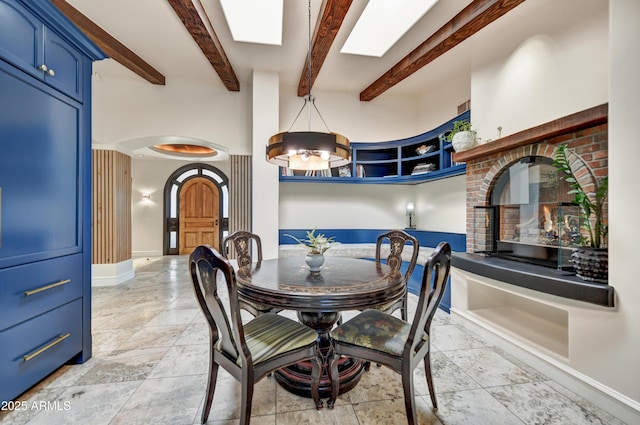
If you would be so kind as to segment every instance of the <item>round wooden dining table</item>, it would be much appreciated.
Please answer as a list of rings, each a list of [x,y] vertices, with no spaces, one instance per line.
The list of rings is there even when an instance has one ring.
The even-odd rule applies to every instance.
[[[328,364],[332,358],[330,332],[340,317],[342,311],[360,310],[382,306],[403,297],[406,289],[401,273],[391,271],[386,265],[363,259],[327,256],[320,272],[311,274],[303,256],[269,259],[239,268],[236,273],[238,297],[243,300],[285,310],[295,310],[300,321],[318,332],[321,362],[323,367],[320,385],[320,397],[329,397],[331,390],[331,383],[328,374]],[[274,373],[276,379],[287,391],[310,398],[311,378],[311,362],[302,362],[279,370]],[[357,384],[363,372],[363,362],[354,359],[342,358],[339,364],[340,393],[347,392]]]

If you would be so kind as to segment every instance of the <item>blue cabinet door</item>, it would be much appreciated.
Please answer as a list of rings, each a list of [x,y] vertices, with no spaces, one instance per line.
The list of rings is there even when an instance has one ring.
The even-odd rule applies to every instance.
[[[45,27],[44,32],[44,62],[47,67],[47,71],[43,73],[45,81],[52,86],[74,98],[81,101],[83,93],[82,69],[84,58],[80,53],[52,31]]]
[[[20,4],[14,0],[0,0],[0,57],[32,75],[42,78],[42,71],[38,69],[44,62],[43,43],[42,44],[44,27],[42,22],[35,17]]]
[[[1,214],[0,268],[82,251],[79,195],[81,159],[79,153],[79,140],[82,109],[80,104],[48,87],[43,83],[26,76],[0,61],[0,155]]]

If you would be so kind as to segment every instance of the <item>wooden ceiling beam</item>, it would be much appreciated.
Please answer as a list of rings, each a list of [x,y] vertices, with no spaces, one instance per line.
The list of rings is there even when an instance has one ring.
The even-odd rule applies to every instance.
[[[310,91],[318,75],[326,57],[347,13],[353,0],[323,0],[320,12],[321,17],[317,22],[312,39],[311,48],[311,80],[309,85],[309,59],[308,52],[300,79],[297,92],[298,96],[306,96]]]
[[[158,85],[165,85],[165,76],[158,71],[95,23],[64,0],[51,0],[52,3],[71,21],[93,41],[103,52],[113,59],[151,83]]]
[[[201,0],[168,0],[170,4],[206,57],[213,67],[225,86],[230,91],[239,91],[240,87],[238,79],[228,58],[200,1]]]
[[[406,56],[360,93],[360,101],[370,101],[448,51],[525,1],[526,0],[475,0],[471,3]]]

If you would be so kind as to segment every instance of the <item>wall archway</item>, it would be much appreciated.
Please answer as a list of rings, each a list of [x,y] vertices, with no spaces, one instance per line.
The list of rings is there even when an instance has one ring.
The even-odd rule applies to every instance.
[[[170,176],[165,184],[164,192],[163,255],[178,255],[180,247],[179,242],[180,220],[180,193],[183,186],[192,179],[199,178],[205,178],[216,186],[220,194],[219,201],[217,206],[220,219],[219,225],[220,227],[218,245],[220,245],[223,238],[228,234],[229,222],[229,196],[228,177],[221,171],[215,167],[207,164],[197,163],[192,163],[179,168]]]

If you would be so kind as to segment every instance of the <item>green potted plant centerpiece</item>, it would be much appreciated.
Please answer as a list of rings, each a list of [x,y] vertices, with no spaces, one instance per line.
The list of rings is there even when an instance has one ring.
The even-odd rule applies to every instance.
[[[581,228],[580,247],[574,250],[572,257],[577,276],[585,280],[603,283],[608,283],[608,249],[606,245],[606,238],[608,234],[608,226],[604,219],[604,210],[608,192],[608,176],[598,179],[593,171],[584,160],[571,151],[565,143],[557,148],[554,157],[554,166],[562,173],[565,180],[570,186],[569,194],[574,194],[574,201],[579,207],[581,214]],[[575,163],[574,158],[578,159],[589,173],[594,186],[592,192],[587,192],[576,176],[570,164]]]
[[[446,139],[447,141],[452,143],[453,149],[457,152],[469,149],[477,144],[476,133],[472,128],[472,124],[467,120],[454,120],[452,130],[447,134]]]
[[[315,273],[319,272],[321,267],[324,262],[324,253],[335,243],[335,237],[327,237],[321,233],[316,234],[317,227],[311,230],[306,232],[307,239],[301,239],[289,234],[285,234],[283,235],[294,239],[299,244],[307,248],[307,253],[305,257],[305,261],[310,266],[310,271]]]

